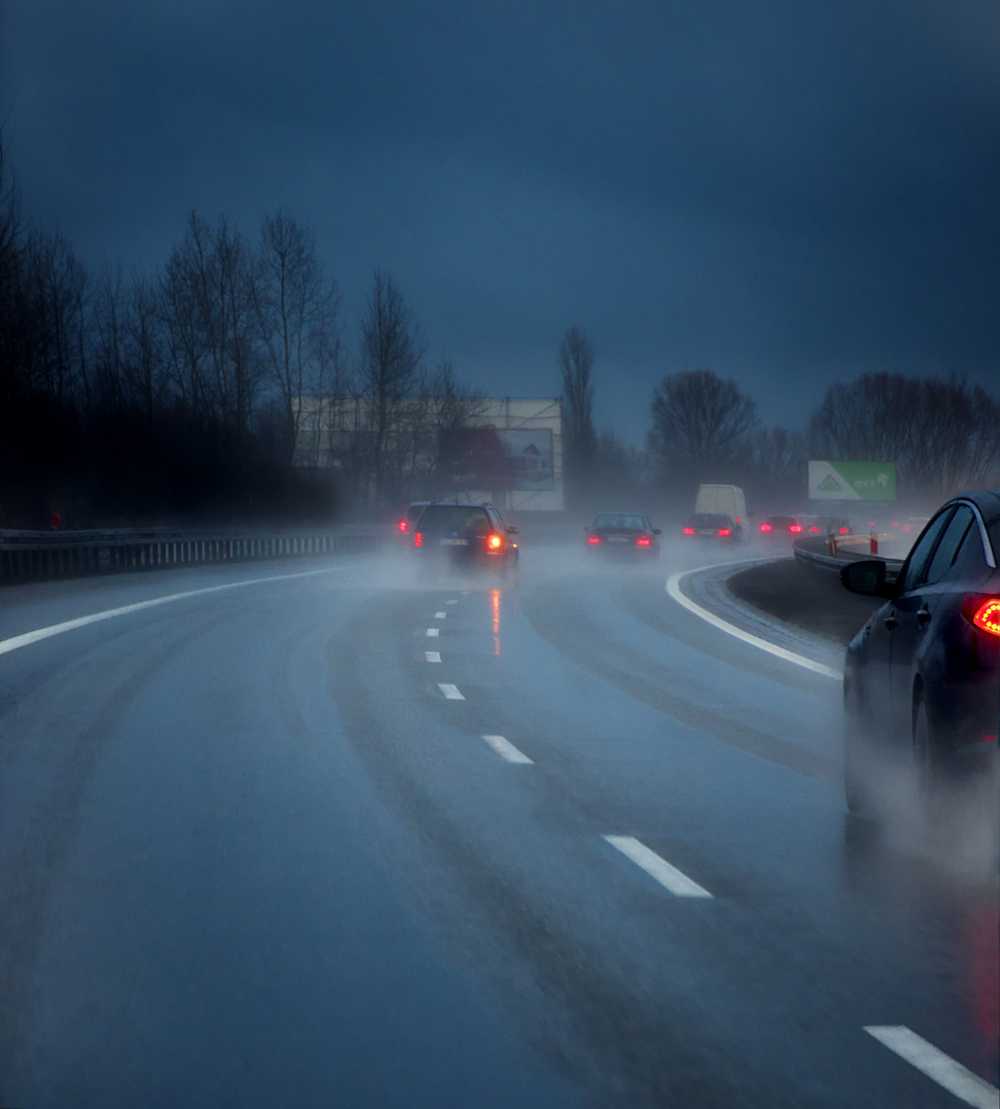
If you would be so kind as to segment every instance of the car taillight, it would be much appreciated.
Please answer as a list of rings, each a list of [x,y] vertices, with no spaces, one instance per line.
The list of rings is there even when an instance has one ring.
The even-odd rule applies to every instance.
[[[773,525],[767,522],[762,522],[759,527],[760,533],[767,534],[773,531]]]
[[[734,523],[738,525],[742,523],[742,519],[741,516],[736,516],[734,520]]]
[[[408,532],[409,528],[409,522],[405,519],[400,519],[397,526],[400,533],[404,534]]]
[[[821,528],[815,525],[811,525],[809,529],[811,534],[821,534]]]
[[[849,528],[846,526],[841,526],[839,529],[839,535],[849,535]]]
[[[1000,637],[1000,597],[991,597],[985,598],[974,596],[966,599],[966,604],[963,610],[973,625],[982,631],[994,636]]]
[[[503,550],[504,538],[500,533],[493,532],[488,534],[486,541],[486,548],[489,553],[499,553]]]
[[[696,530],[694,528],[689,526],[682,527],[682,534],[686,536],[693,536],[696,534]]]
[[[796,524],[790,524],[788,530],[791,534],[797,534],[801,533],[803,529],[802,525]]]
[[[732,530],[729,528],[719,528],[718,531],[718,536],[722,538],[730,537],[732,534]]]
[[[595,546],[601,544],[601,537],[597,535],[588,535],[586,541],[588,545]]]
[[[413,534],[413,544],[415,548],[422,548],[424,544],[424,534],[418,531]]]
[[[641,535],[636,538],[635,542],[635,546],[647,548],[651,546],[652,542],[650,537],[645,535]]]

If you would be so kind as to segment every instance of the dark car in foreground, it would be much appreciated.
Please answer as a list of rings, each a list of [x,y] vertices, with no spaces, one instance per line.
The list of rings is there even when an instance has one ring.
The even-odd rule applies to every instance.
[[[742,526],[734,521],[728,514],[698,513],[688,518],[681,530],[683,538],[727,542],[736,542],[742,539],[743,533]]]
[[[928,521],[894,579],[882,559],[850,563],[841,570],[842,583],[853,592],[886,599],[852,640],[847,649],[844,684],[846,718],[845,781],[848,808],[855,811],[877,811],[883,790],[899,770],[912,771],[919,795],[925,803],[940,795],[938,787],[951,778],[997,774],[1000,727],[1000,491],[961,495],[948,502]]]
[[[620,512],[598,513],[585,531],[585,545],[589,551],[609,556],[638,557],[658,559],[660,555],[660,540],[661,530],[653,526],[648,516],[640,513]]]
[[[519,549],[515,537],[519,528],[507,524],[498,509],[492,504],[463,505],[432,502],[426,506],[413,526],[412,549],[423,567],[489,569],[506,573],[517,564]]]

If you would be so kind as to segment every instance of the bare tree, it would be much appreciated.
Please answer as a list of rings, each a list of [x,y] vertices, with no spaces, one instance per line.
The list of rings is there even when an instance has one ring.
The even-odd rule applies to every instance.
[[[928,500],[938,500],[962,487],[994,476],[1000,461],[1000,402],[980,387],[972,387],[958,378],[913,378],[894,373],[865,374],[851,382],[831,385],[810,423],[810,445],[815,457],[895,462],[902,486],[912,495],[924,494]]]
[[[754,401],[739,388],[735,381],[722,379],[710,370],[697,370],[665,376],[654,392],[652,404],[652,427],[649,445],[662,464],[695,474],[704,479],[710,478],[715,470],[731,464],[740,454],[757,421]]]
[[[370,432],[372,489],[375,504],[381,505],[385,494],[386,477],[391,465],[390,452],[397,444],[395,440],[404,406],[417,391],[423,352],[417,329],[401,292],[390,274],[376,270],[361,326],[361,357],[360,382],[366,406]]]
[[[597,443],[593,420],[593,348],[581,327],[574,325],[565,332],[559,350],[559,361],[562,385],[564,450],[565,468],[571,501],[578,501],[586,489],[592,476]]]
[[[340,298],[335,283],[325,279],[312,236],[287,214],[280,212],[265,217],[262,227],[254,285],[254,308],[270,377],[278,391],[284,411],[288,456],[293,458],[299,439],[302,408],[297,399],[307,394],[321,395],[333,386],[332,379],[340,362],[340,345],[337,323]]]

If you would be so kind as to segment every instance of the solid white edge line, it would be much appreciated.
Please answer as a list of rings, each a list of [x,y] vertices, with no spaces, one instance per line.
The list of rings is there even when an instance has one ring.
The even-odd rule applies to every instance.
[[[712,894],[673,866],[634,837],[617,835],[604,835],[604,839],[669,891],[678,897],[712,898]]]
[[[0,656],[55,636],[80,628],[115,618],[190,598],[273,582],[292,580],[339,572],[344,567],[331,567],[322,569],[250,579],[175,593],[83,616],[18,635],[0,641]]]
[[[1000,1090],[978,1076],[905,1026],[864,1026],[865,1032],[955,1096],[976,1109],[996,1109],[1000,1104]]]
[[[424,653],[426,662],[431,663],[441,663],[441,656],[439,652],[435,651],[425,651]]]
[[[841,671],[780,646],[744,630],[714,614],[685,595],[680,588],[680,582],[689,575],[716,568],[721,564],[715,564],[673,573],[666,581],[665,589],[673,600],[692,613],[718,629],[750,645],[788,662],[834,680],[842,680],[843,675]],[[748,560],[747,565],[754,561],[766,560]]]
[[[436,627],[428,627],[425,633],[426,637],[430,637],[434,638],[439,637],[439,629]]]
[[[451,700],[459,700],[464,701],[465,699],[457,686],[451,683],[438,683],[438,688],[446,699]]]
[[[494,750],[496,754],[509,763],[524,765],[533,765],[533,760],[526,756],[504,737],[497,735],[483,735],[482,739]]]
[[[448,616],[446,611],[439,611],[434,613],[434,618],[439,620],[444,619]]]

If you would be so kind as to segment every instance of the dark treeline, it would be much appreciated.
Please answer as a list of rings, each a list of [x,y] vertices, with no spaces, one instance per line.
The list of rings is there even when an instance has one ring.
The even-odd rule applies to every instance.
[[[916,378],[893,373],[870,373],[828,388],[802,432],[761,423],[754,399],[735,382],[706,369],[667,374],[654,390],[650,412],[651,425],[644,451],[626,447],[612,435],[595,433],[594,351],[581,328],[567,330],[559,354],[563,385],[567,495],[571,506],[586,512],[601,504],[632,502],[667,511],[689,512],[698,482],[737,483],[747,491],[753,504],[765,510],[798,510],[807,502],[807,465],[809,458],[896,462],[899,498],[915,508],[929,508],[960,489],[1000,480],[1000,400],[979,386],[972,386],[957,378]]]
[[[391,274],[375,272],[352,346],[344,343],[339,288],[324,268],[312,233],[286,212],[267,214],[251,237],[222,217],[213,223],[192,212],[163,264],[149,273],[89,272],[63,237],[24,222],[0,142],[0,527],[46,527],[56,512],[65,527],[208,523],[325,522],[346,508],[393,510],[409,498],[438,495],[467,460],[452,456],[488,445],[489,400],[461,385],[448,361],[429,367],[420,329]],[[656,510],[688,510],[698,481],[739,483],[759,506],[792,508],[805,502],[808,457],[897,462],[901,497],[931,503],[964,485],[996,479],[1000,468],[1000,405],[994,396],[960,381],[875,373],[828,389],[802,433],[761,424],[754,400],[735,382],[703,369],[666,375],[653,392],[647,441],[640,450],[599,429],[594,351],[583,329],[568,329],[557,352],[563,402],[564,478],[567,506],[577,512],[630,503]]]

